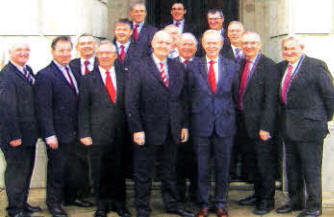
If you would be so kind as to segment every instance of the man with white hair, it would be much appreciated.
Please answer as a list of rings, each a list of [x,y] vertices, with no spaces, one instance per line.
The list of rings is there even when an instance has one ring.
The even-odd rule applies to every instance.
[[[323,147],[323,140],[328,133],[327,122],[332,120],[334,109],[334,94],[333,79],[326,65],[323,61],[309,57],[304,54],[304,46],[296,37],[292,36],[282,40],[281,48],[284,60],[278,64],[278,69],[281,75],[281,84],[279,93],[280,99],[280,109],[281,131],[285,145],[286,155],[289,202],[275,211],[278,213],[288,213],[297,210],[303,210],[297,217],[313,217],[321,215],[322,207],[321,176],[321,167]]]
[[[184,33],[182,34],[181,34],[179,42],[177,45],[177,49],[179,54],[179,61],[185,65],[186,66],[192,61],[197,57],[194,56],[197,50],[197,45],[198,43],[196,37],[191,33]]]
[[[218,31],[214,30],[208,30],[203,34],[202,45],[205,51],[205,56],[193,62],[189,63],[188,70],[191,108],[191,129],[194,147],[197,159],[198,167],[198,196],[201,210],[197,213],[197,217],[207,217],[209,208],[212,206],[209,201],[210,189],[210,160],[214,159],[215,180],[216,186],[213,201],[217,217],[227,217],[227,198],[228,180],[230,157],[235,129],[235,101],[234,92],[237,88],[237,65],[231,61],[223,58],[218,54],[223,45],[223,39]]]
[[[240,77],[237,106],[237,119],[238,133],[237,142],[241,145],[243,158],[246,163],[247,172],[253,177],[254,187],[254,194],[239,201],[239,205],[255,205],[254,214],[259,215],[263,215],[271,211],[274,207],[275,181],[274,174],[276,161],[274,144],[271,139],[274,133],[278,106],[277,97],[279,82],[279,75],[276,69],[274,62],[260,52],[261,46],[261,40],[259,35],[255,32],[247,31],[241,36],[241,47],[245,56],[245,60],[240,63]]]
[[[162,190],[162,196],[167,213],[175,214],[186,217],[190,217],[194,215],[182,209],[178,200],[175,182],[175,163],[179,144],[188,141],[188,123],[187,94],[184,75],[182,65],[175,60],[167,58],[173,44],[173,40],[169,33],[162,31],[158,31],[154,36],[152,42],[153,52],[151,56],[139,60],[130,66],[129,75],[126,87],[126,110],[129,128],[133,135],[134,147],[134,167],[135,189],[135,204],[137,211],[137,217],[148,217],[150,214],[150,194],[152,182],[152,170],[156,160],[160,163],[157,171],[161,174]]]
[[[28,204],[28,195],[31,178],[34,166],[35,156],[35,149],[37,140],[39,136],[39,129],[36,116],[34,102],[35,95],[34,90],[35,77],[32,70],[26,63],[29,59],[30,51],[28,44],[22,42],[13,44],[9,50],[10,62],[0,71],[0,106],[2,115],[1,118],[2,126],[1,131],[2,137],[0,142],[2,151],[6,160],[5,183],[8,201],[7,212],[9,217],[29,217],[31,213],[41,211],[41,208],[32,206]]]
[[[98,66],[93,71],[83,78],[80,87],[79,118],[79,137],[82,144],[88,147],[90,162],[92,169],[92,173],[97,209],[95,213],[95,217],[106,217],[109,210],[110,202],[113,202],[117,212],[122,217],[127,217],[131,215],[126,208],[125,196],[121,198],[114,198],[113,196],[124,180],[120,174],[121,170],[120,163],[121,145],[123,145],[123,134],[125,130],[125,114],[124,103],[125,75],[122,70],[119,62],[115,62],[117,55],[115,46],[109,41],[102,41],[97,48],[97,52]]]

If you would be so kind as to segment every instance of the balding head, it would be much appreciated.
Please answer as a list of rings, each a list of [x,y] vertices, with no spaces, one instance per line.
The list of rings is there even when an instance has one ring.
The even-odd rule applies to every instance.
[[[108,40],[104,40],[100,42],[101,43],[97,46],[97,50],[96,54],[98,61],[99,66],[106,70],[108,70],[113,66],[114,62],[117,58],[116,49],[114,45],[109,41]]]
[[[153,54],[158,58],[161,60],[163,60],[167,57],[169,53],[172,49],[173,41],[172,37],[169,33],[164,30],[163,30],[156,32],[155,35],[154,35],[151,43],[153,50]]]
[[[197,41],[194,35],[190,33],[182,33],[180,37],[180,42],[178,43],[178,47],[179,55],[183,58],[187,60],[191,59],[194,55],[196,53],[197,47]]]
[[[227,37],[228,37],[231,44],[236,47],[240,47],[241,45],[241,37],[244,31],[244,28],[242,23],[238,21],[231,21],[228,26],[227,33]]]
[[[30,52],[30,48],[28,44],[24,42],[18,42],[14,43],[10,46],[9,51],[10,61],[20,66],[24,66],[29,59]]]
[[[293,64],[297,62],[303,54],[304,52],[304,45],[298,37],[294,36],[288,36],[287,38],[283,39],[281,43],[282,53],[283,58],[290,63]]]
[[[202,45],[205,51],[206,55],[209,59],[215,59],[218,57],[221,47],[222,49],[223,44],[223,40],[219,32],[220,31],[212,30],[208,30],[203,34],[202,41]]]
[[[258,33],[249,31],[245,31],[247,32],[244,32],[241,38],[241,47],[246,59],[249,60],[251,60],[255,58],[259,52],[262,45],[261,40],[261,39]]]

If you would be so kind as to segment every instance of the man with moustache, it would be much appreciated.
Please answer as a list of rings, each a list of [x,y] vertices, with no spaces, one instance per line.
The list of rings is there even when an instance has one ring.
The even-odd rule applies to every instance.
[[[328,132],[327,122],[332,120],[334,109],[334,94],[333,79],[326,65],[323,61],[309,57],[304,54],[304,45],[294,36],[290,36],[282,40],[281,47],[284,60],[278,64],[278,69],[281,75],[280,98],[280,110],[281,132],[285,146],[289,202],[276,210],[277,213],[289,213],[296,210],[304,210],[298,214],[298,217],[313,217],[321,215],[322,209],[321,174],[321,167],[323,147],[323,141]]]
[[[147,14],[145,4],[141,3],[136,3],[131,6],[129,13],[130,18],[131,16],[132,22],[132,26],[133,32],[132,37],[133,41],[135,44],[136,50],[135,54],[137,59],[151,55],[151,41],[153,37],[153,36],[157,30],[158,29],[144,22]]]
[[[72,47],[72,43],[70,38],[66,36],[58,36],[51,42],[51,52],[53,59],[49,65],[40,71],[38,73],[35,86],[36,88],[36,101],[37,113],[41,129],[42,137],[46,143],[48,160],[47,169],[47,178],[46,201],[47,207],[53,217],[66,217],[67,215],[61,206],[64,200],[63,193],[64,195],[65,169],[75,170],[75,165],[67,164],[74,168],[66,168],[66,163],[70,158],[73,149],[80,144],[77,140],[77,133],[78,121],[77,117],[78,101],[78,93],[79,95],[78,82],[81,76],[74,73],[69,66],[71,58]]]
[[[115,62],[117,56],[115,46],[109,41],[102,41],[97,49],[98,67],[91,73],[83,79],[80,88],[79,121],[79,136],[81,143],[89,148],[90,162],[92,166],[92,176],[94,180],[94,186],[97,208],[94,217],[106,217],[109,210],[109,206],[112,201],[119,216],[126,217],[131,215],[126,208],[125,196],[121,198],[115,196],[114,192],[118,193],[118,189],[120,185],[124,184],[124,177],[120,175],[121,171],[120,162],[120,149],[123,144],[123,139],[122,135],[125,129],[124,91],[125,83],[125,74],[123,73],[119,64]]]
[[[8,202],[7,211],[9,217],[30,217],[30,213],[42,211],[40,207],[34,207],[28,204],[28,195],[31,178],[34,166],[35,156],[35,149],[37,140],[39,136],[39,129],[36,116],[34,103],[35,93],[34,89],[35,79],[32,70],[27,64],[30,53],[30,49],[27,43],[14,43],[9,50],[10,62],[0,71],[0,98],[1,120],[2,124],[1,131],[1,149],[4,155],[6,161],[5,180],[4,178]]]
[[[192,141],[189,141],[183,145],[179,147],[176,165],[177,179],[177,188],[179,195],[181,201],[185,201],[189,200],[195,203],[197,202],[197,165]],[[187,69],[188,65],[198,57],[194,57],[197,49],[197,41],[195,37],[192,33],[182,33],[177,47],[179,54],[178,60],[182,63],[185,69]],[[187,186],[187,179],[191,180],[189,188]],[[185,75],[187,77],[187,71]],[[190,136],[191,134],[191,128],[190,130]]]
[[[238,136],[239,144],[242,144],[242,155],[245,160],[247,167],[247,171],[252,175],[254,184],[254,194],[239,201],[239,205],[255,205],[254,214],[259,215],[264,215],[271,211],[274,207],[275,181],[275,168],[276,164],[275,145],[270,138],[274,134],[278,102],[277,101],[277,95],[279,83],[279,75],[276,69],[275,64],[271,59],[260,53],[261,43],[260,36],[254,32],[246,31],[241,38],[241,46],[246,59],[240,65],[240,82],[238,94],[237,115]]]
[[[81,199],[86,195],[88,195],[91,189],[90,182],[89,173],[89,169],[88,156],[87,149],[83,146],[79,145],[68,151],[71,151],[70,161],[67,161],[66,169],[65,192],[65,198],[64,205],[68,206],[73,205],[81,207],[89,207],[93,205],[91,202]],[[97,61],[95,57],[96,44],[95,40],[93,36],[85,33],[79,36],[77,40],[76,48],[78,52],[80,57],[72,60],[69,64],[73,72],[81,77],[86,75],[92,71],[97,65]]]
[[[162,195],[166,211],[169,213],[187,217],[194,215],[182,209],[178,200],[175,182],[175,164],[178,147],[180,143],[184,143],[188,140],[187,107],[187,93],[185,87],[185,82],[182,66],[176,60],[172,60],[167,57],[172,47],[172,38],[166,31],[159,31],[154,36],[152,42],[153,54],[131,65],[130,74],[126,89],[126,110],[128,122],[130,130],[133,134],[134,148],[134,165],[135,187],[135,204],[137,211],[137,217],[146,217],[150,216],[150,194],[152,182],[152,170],[156,160],[159,162],[159,169],[162,185]]]
[[[209,200],[210,194],[210,164],[211,159],[214,159],[215,185],[215,195],[213,199],[217,217],[224,217],[228,216],[227,209],[227,194],[228,180],[230,157],[235,129],[235,92],[237,85],[237,67],[233,62],[223,58],[218,54],[223,45],[223,39],[218,31],[214,30],[208,30],[203,34],[202,45],[205,51],[205,56],[189,64],[188,69],[191,109],[191,129],[193,137],[193,142],[198,164],[198,193],[200,209],[196,217],[207,217],[209,208],[211,207]]]

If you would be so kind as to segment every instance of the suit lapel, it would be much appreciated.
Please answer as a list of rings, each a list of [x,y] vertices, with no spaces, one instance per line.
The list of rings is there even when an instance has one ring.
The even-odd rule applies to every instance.
[[[251,67],[249,73],[252,73],[246,84],[246,85],[244,92],[244,96],[248,89],[248,87],[254,79],[255,74],[256,76],[257,71],[261,71],[263,67],[262,61],[263,59],[261,54],[258,55],[261,55],[257,57],[260,59],[256,60],[255,58],[254,62],[255,61],[253,66],[252,69]],[[253,67],[253,71],[252,70]]]
[[[163,82],[161,77],[160,74],[160,73],[154,61],[152,56],[150,56],[148,66],[150,68],[149,70],[155,78],[160,84],[161,85],[167,90],[167,88]]]
[[[219,56],[218,59],[218,75],[219,79],[217,83],[217,86],[216,93],[223,87],[223,83],[225,79],[224,80],[223,76],[226,77],[223,74],[223,72],[226,72],[226,67],[221,56]]]
[[[53,73],[68,86],[72,91],[72,89],[69,83],[65,77],[62,72],[54,62],[51,63]]]
[[[96,67],[96,70],[94,72],[94,87],[96,84],[96,87],[100,89],[104,96],[103,97],[103,98],[106,103],[110,103],[113,104],[110,99],[109,95],[106,89],[105,85],[103,81],[103,77],[102,79],[100,71],[98,67]]]
[[[209,91],[212,95],[212,92],[209,84],[208,77],[208,67],[206,63],[206,58],[205,56],[201,58],[199,62],[199,67],[200,73],[203,79],[203,81],[207,89],[207,91]]]
[[[9,61],[9,66],[12,68],[9,70],[13,71],[11,70],[15,71],[16,75],[21,79],[28,83],[29,84],[30,84],[28,80],[17,67],[10,62]]]

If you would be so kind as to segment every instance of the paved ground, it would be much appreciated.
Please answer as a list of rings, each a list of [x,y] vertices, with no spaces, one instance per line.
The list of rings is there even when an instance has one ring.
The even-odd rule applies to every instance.
[[[230,217],[243,217],[256,216],[251,213],[253,207],[242,207],[237,204],[238,199],[242,198],[250,193],[249,188],[245,187],[239,187],[234,185],[230,187],[228,203],[228,209]],[[45,196],[45,189],[33,189],[30,191],[29,202],[33,205],[38,205],[42,207],[43,211],[44,212],[36,213],[32,216],[41,217],[50,217],[50,215],[46,209],[46,206],[44,202]],[[163,212],[163,206],[161,198],[158,190],[153,190],[151,199],[152,217],[176,217],[176,215],[168,215]],[[334,193],[326,193],[326,191],[323,195],[323,216],[330,217],[334,217]],[[92,217],[94,214],[94,208],[89,208],[65,207],[65,209],[68,213],[70,217]],[[5,191],[0,191],[0,217],[6,216],[5,209],[7,204]],[[286,198],[284,194],[280,191],[276,191],[276,207],[280,206],[286,202]],[[133,190],[130,189],[128,192],[128,197],[129,199],[128,204],[132,214],[136,214],[133,205]],[[269,217],[295,217],[299,212],[295,212],[290,214],[280,215],[273,211],[270,213],[264,216]],[[196,212],[197,209],[191,204],[187,204],[188,209]],[[107,217],[117,217],[118,215],[112,212]],[[215,215],[211,213],[210,217],[214,217]]]

